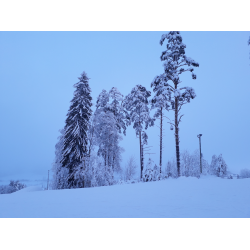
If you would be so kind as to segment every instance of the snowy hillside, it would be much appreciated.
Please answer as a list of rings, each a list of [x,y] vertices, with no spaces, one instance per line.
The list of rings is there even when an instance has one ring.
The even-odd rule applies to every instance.
[[[250,179],[223,179],[211,176],[204,176],[199,179],[192,177],[181,177],[178,179],[171,179],[155,182],[118,185],[103,187],[63,190],[54,190],[44,191],[39,187],[29,187],[11,194],[0,195],[0,217],[4,218],[9,217],[26,217],[24,218],[33,217],[58,217],[62,218],[69,217],[73,218],[78,217],[89,218],[159,218],[213,218],[250,218]]]

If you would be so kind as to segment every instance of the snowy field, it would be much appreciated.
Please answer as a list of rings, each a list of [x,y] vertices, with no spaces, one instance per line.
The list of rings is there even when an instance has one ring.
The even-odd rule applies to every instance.
[[[28,187],[12,194],[6,194],[0,195],[0,217],[3,218],[250,218],[250,179],[223,179],[211,176],[204,176],[199,179],[191,177],[182,177],[178,179],[171,179],[155,182],[118,185],[102,187],[68,190],[55,190],[43,191],[40,186]]]

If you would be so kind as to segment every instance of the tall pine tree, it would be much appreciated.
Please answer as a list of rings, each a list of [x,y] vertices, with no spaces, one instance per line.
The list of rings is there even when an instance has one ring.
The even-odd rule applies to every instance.
[[[154,79],[153,83],[154,87],[158,86],[158,91],[165,94],[168,98],[170,104],[175,113],[175,117],[174,122],[170,122],[172,128],[173,125],[175,129],[175,140],[176,152],[177,172],[180,177],[180,160],[179,137],[179,125],[181,121],[182,116],[184,116],[179,113],[183,105],[190,102],[190,99],[194,99],[196,95],[194,89],[190,87],[184,87],[180,88],[180,82],[181,84],[180,76],[182,73],[187,71],[192,72],[192,79],[196,79],[196,75],[193,73],[194,69],[193,67],[199,67],[199,64],[190,58],[185,55],[185,51],[186,45],[182,41],[182,37],[179,31],[171,31],[167,34],[163,34],[160,41],[160,44],[163,45],[164,41],[167,40],[167,49],[163,51],[161,57],[160,56],[161,61],[164,61],[164,73]]]
[[[151,87],[153,87],[153,91],[155,92],[155,96],[152,98],[151,103],[151,109],[156,109],[156,111],[154,115],[155,118],[160,119],[160,160],[159,164],[160,168],[160,174],[162,170],[162,161],[163,147],[162,143],[163,139],[163,124],[164,110],[167,110],[167,112],[169,107],[170,92],[168,88],[165,89],[162,85],[161,78],[157,77],[156,77],[151,84]]]
[[[84,183],[80,184],[75,178],[74,174],[79,166],[84,166],[82,163],[87,155],[87,133],[89,126],[89,122],[92,112],[91,108],[92,104],[91,102],[92,98],[90,94],[91,90],[89,86],[87,74],[84,71],[78,79],[80,80],[73,86],[77,89],[74,92],[74,96],[71,102],[69,110],[67,114],[66,123],[64,128],[65,132],[64,138],[64,142],[62,154],[62,167],[68,168],[68,188],[75,187],[84,187]]]
[[[154,125],[154,121],[155,120],[150,117],[149,106],[148,108],[149,103],[148,99],[151,95],[151,92],[146,90],[146,88],[141,85],[136,85],[132,90],[130,94],[125,97],[123,105],[127,110],[129,113],[130,123],[133,122],[133,127],[136,131],[136,135],[139,136],[140,154],[140,166],[141,170],[140,173],[140,177],[142,180],[142,176],[144,164],[143,144],[145,144],[147,140],[147,136],[145,132],[144,130],[143,132],[143,124],[146,130],[148,126],[152,126]]]

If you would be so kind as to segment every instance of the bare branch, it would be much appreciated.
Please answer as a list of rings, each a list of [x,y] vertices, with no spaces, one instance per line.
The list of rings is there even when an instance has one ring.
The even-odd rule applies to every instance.
[[[178,126],[181,121],[181,119],[184,115],[185,114],[181,115],[179,119],[178,124]]]
[[[178,127],[178,125],[173,124],[175,123],[167,122],[168,123],[176,127],[177,129]]]

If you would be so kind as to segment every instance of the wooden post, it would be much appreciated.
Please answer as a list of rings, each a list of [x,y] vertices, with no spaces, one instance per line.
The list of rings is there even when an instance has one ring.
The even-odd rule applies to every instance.
[[[49,188],[49,169],[48,171],[48,176],[47,187],[47,191]]]

